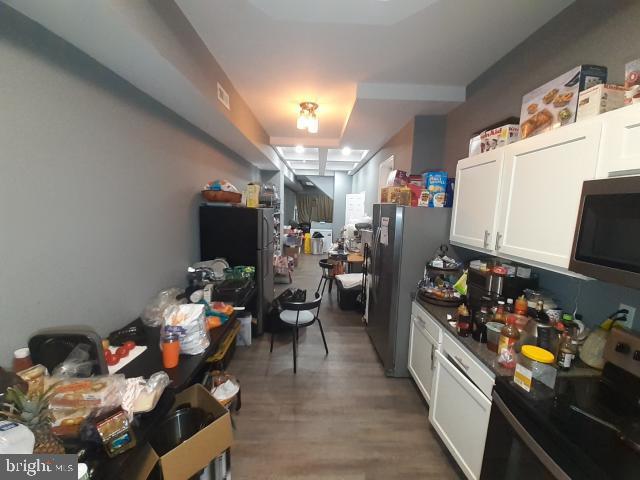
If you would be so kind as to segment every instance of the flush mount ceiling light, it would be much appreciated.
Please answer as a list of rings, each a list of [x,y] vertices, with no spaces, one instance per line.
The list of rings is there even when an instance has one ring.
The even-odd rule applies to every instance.
[[[350,147],[346,146],[342,148],[341,152],[344,156],[348,156],[350,155],[352,151]]]
[[[301,130],[306,130],[310,133],[317,133],[319,124],[317,115],[316,111],[318,108],[318,104],[313,102],[301,102],[300,105],[300,110],[297,121],[297,128]]]
[[[301,145],[296,145],[295,148],[295,152],[300,154],[303,153],[304,153],[305,148]]]

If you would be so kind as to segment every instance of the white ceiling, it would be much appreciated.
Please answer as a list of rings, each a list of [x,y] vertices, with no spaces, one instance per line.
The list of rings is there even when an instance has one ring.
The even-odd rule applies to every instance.
[[[465,99],[465,86],[537,29],[570,4],[573,0],[322,0],[175,0],[271,137],[271,144],[337,147],[347,145],[373,153],[413,116],[420,114],[445,114]],[[299,102],[308,100],[319,103],[319,133],[314,135],[296,129],[295,123]]]
[[[333,175],[336,171],[343,172],[351,172],[366,156],[369,151],[345,148],[339,149],[308,147],[303,147],[302,145],[290,146],[283,145],[281,146],[276,146],[276,150],[280,156],[291,168],[296,174],[313,175],[310,170],[316,172],[315,175]]]

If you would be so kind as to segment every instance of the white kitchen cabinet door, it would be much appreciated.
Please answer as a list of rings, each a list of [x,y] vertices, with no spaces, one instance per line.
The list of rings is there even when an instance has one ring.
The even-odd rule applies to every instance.
[[[631,175],[640,175],[640,103],[608,113],[603,116],[603,128],[597,172],[597,178],[606,178],[610,176]]]
[[[424,321],[412,314],[410,329],[410,337],[408,367],[410,373],[428,404],[431,404],[431,392],[434,369],[434,357],[437,347],[436,342],[425,329]]]
[[[595,178],[601,129],[601,121],[586,121],[563,127],[505,147],[498,224],[496,236],[496,250],[499,255],[507,255],[564,269],[568,268],[583,181]]]
[[[450,235],[452,242],[487,251],[492,251],[495,243],[495,232],[503,152],[502,148],[458,161],[456,172],[456,181]]]
[[[474,480],[479,478],[481,470],[491,407],[491,401],[446,357],[436,350],[436,370],[432,394],[432,402],[429,412],[429,420],[440,437],[467,477]]]

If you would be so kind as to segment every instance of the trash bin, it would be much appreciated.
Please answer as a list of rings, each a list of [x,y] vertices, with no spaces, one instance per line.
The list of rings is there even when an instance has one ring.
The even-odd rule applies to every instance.
[[[241,313],[237,317],[240,323],[240,330],[236,340],[236,344],[240,346],[250,346],[252,337],[252,317],[251,312],[246,311]]]
[[[318,255],[323,253],[324,241],[324,237],[315,237],[311,239],[312,250],[312,254],[314,255]]]

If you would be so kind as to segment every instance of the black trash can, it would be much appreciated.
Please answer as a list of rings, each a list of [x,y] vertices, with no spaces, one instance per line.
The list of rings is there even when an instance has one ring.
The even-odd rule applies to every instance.
[[[343,310],[357,310],[361,308],[361,304],[359,299],[362,289],[361,283],[350,288],[346,288],[337,276],[336,278],[338,306]]]

